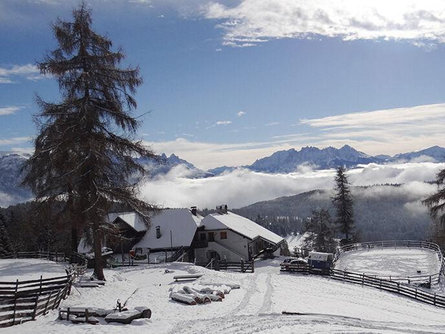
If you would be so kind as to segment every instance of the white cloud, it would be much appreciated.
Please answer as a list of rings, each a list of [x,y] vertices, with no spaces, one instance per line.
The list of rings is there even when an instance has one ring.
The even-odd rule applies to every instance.
[[[256,202],[299,193],[316,189],[333,189],[335,170],[325,170],[315,171],[306,166],[291,174],[267,174],[254,172],[243,169],[239,169],[221,176],[202,179],[186,179],[183,169],[173,169],[171,173],[153,180],[149,181],[141,186],[141,197],[150,202],[169,207],[188,207],[196,204],[201,208],[212,208],[216,205],[226,203],[232,208],[237,208]],[[412,203],[409,208],[414,214],[422,210],[417,199],[426,197],[436,191],[436,185],[422,182],[433,180],[439,170],[445,168],[445,164],[421,163],[413,163],[411,164],[378,165],[374,164],[348,171],[349,178],[352,185],[362,186],[391,183],[404,183],[395,189],[388,187],[379,187],[371,192],[366,192],[367,196],[380,196],[382,191],[387,195],[391,192],[402,192],[412,198]]]
[[[330,37],[339,37],[345,40],[368,39],[381,39],[408,40],[420,45],[445,42],[445,2],[437,0],[394,0],[390,1],[380,0],[339,0],[335,1],[327,0],[242,0],[235,5],[227,6],[214,1],[203,8],[205,18],[218,20],[222,22],[217,26],[224,30],[224,44],[230,46],[252,46],[270,39],[291,38],[311,38],[315,35]]]
[[[13,114],[17,112],[21,109],[23,108],[15,106],[10,106],[8,107],[0,107],[0,116],[4,115],[8,115]]]
[[[347,144],[371,154],[393,154],[417,150],[443,143],[443,125],[445,121],[445,104],[434,104],[411,107],[352,113],[315,119],[304,119],[299,122],[321,131],[317,145],[326,145],[339,146]],[[287,139],[292,141],[292,135],[287,135]]]
[[[317,119],[302,119],[301,123],[316,127],[331,127],[354,128],[358,128],[376,126],[383,126],[396,123],[401,125],[406,124],[410,124],[420,122],[432,121],[433,123],[437,121],[445,120],[445,104],[434,104],[432,105],[424,105],[412,107],[360,112],[346,114],[326,117]]]
[[[237,114],[238,117],[241,117],[247,114],[246,113],[245,111],[239,111]]]
[[[14,83],[13,77],[17,77],[24,78],[28,80],[34,81],[39,80],[45,77],[40,74],[40,70],[35,65],[31,64],[27,64],[25,65],[15,65],[8,67],[0,67],[0,83]]]
[[[32,137],[14,137],[12,138],[0,139],[0,145],[10,145],[19,143],[28,142],[32,140]]]
[[[232,123],[232,121],[226,120],[222,121],[218,121],[217,120],[216,125],[228,125]]]
[[[265,126],[276,126],[280,124],[280,122],[275,122],[277,121],[274,122],[266,123]]]

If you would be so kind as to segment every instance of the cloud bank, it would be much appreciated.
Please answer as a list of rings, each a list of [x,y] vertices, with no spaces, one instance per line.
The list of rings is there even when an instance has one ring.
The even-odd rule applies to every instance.
[[[398,40],[407,40],[417,44],[434,43],[443,43],[445,39],[445,2],[437,0],[394,0],[390,1],[378,0],[340,0],[336,1],[324,0],[243,0],[233,6],[224,5],[216,1],[206,5],[203,10],[205,18],[214,19],[222,22],[217,26],[224,30],[223,44],[228,46],[243,47],[253,46],[271,39],[292,38],[312,38],[316,36],[339,37],[345,40],[369,40],[373,39]]]
[[[40,74],[40,70],[35,65],[31,64],[26,64],[24,65],[15,65],[8,67],[0,67],[0,84],[8,84],[15,83],[15,78],[24,78],[28,80],[34,81],[39,80],[45,77]]]
[[[0,116],[9,115],[13,114],[17,112],[21,109],[23,108],[15,106],[14,106],[11,106],[7,107],[0,107]]]
[[[197,205],[201,208],[213,208],[218,205],[227,203],[231,208],[237,208],[260,201],[273,199],[282,196],[288,196],[315,189],[333,189],[335,170],[323,170],[315,171],[305,166],[295,173],[289,174],[272,174],[258,173],[243,169],[238,169],[232,172],[217,177],[201,179],[187,179],[185,170],[180,167],[174,169],[167,175],[146,182],[140,186],[140,196],[145,200],[166,207],[186,207]],[[431,163],[409,163],[384,165],[370,164],[348,171],[349,179],[353,186],[367,186],[377,184],[403,184],[403,190],[411,195],[413,200],[412,211],[422,210],[418,198],[424,198],[436,190],[436,185],[424,183],[424,181],[434,181],[439,170],[445,168],[445,164]],[[381,191],[393,191],[386,188]],[[373,193],[378,197],[378,192]]]

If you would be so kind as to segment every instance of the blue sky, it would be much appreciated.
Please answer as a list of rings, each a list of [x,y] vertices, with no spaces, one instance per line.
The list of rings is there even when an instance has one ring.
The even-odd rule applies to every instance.
[[[167,0],[92,0],[86,2],[92,9],[94,30],[110,37],[116,46],[121,46],[127,55],[124,64],[139,65],[144,81],[135,95],[139,106],[134,115],[145,114],[137,136],[158,152],[175,153],[202,168],[230,165],[248,164],[277,150],[302,147],[308,145],[320,147],[350,145],[369,154],[392,154],[420,149],[435,145],[445,146],[442,133],[445,115],[445,4],[438,0],[413,1],[347,0],[340,1],[262,0],[217,1],[201,0],[182,1]],[[37,131],[32,118],[38,111],[35,101],[35,93],[49,101],[59,101],[58,87],[54,79],[41,77],[35,67],[36,62],[56,46],[49,25],[59,17],[69,21],[72,8],[78,6],[79,1],[45,0],[1,0],[0,5],[0,150],[30,150]]]

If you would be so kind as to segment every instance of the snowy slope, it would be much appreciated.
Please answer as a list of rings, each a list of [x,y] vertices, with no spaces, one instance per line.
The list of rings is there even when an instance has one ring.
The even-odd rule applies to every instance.
[[[253,274],[218,272],[188,264],[178,263],[145,267],[124,268],[106,271],[107,282],[104,287],[89,289],[73,290],[70,298],[63,302],[63,306],[92,306],[108,308],[115,306],[117,298],[124,302],[135,290],[134,295],[128,300],[127,307],[148,306],[153,311],[152,320],[141,319],[135,321],[130,325],[107,325],[103,321],[98,325],[74,325],[65,321],[56,320],[58,312],[54,311],[34,322],[29,322],[18,326],[1,330],[5,333],[41,334],[45,333],[111,333],[124,334],[145,332],[158,334],[217,333],[233,334],[238,333],[346,333],[445,333],[445,310],[374,289],[331,280],[323,277],[280,273],[279,268],[280,259],[259,262]],[[173,283],[173,276],[188,273],[200,273],[204,275],[199,282],[224,283],[240,283],[241,289],[232,291],[222,302],[203,305],[189,306],[170,301],[168,297],[169,288],[180,283]],[[310,313],[308,315],[292,316],[281,315],[282,311]]]

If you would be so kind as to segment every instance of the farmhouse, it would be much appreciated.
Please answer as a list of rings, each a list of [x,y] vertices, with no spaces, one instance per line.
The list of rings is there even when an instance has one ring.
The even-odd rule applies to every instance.
[[[238,262],[242,260],[248,261],[266,252],[279,254],[287,251],[287,243],[283,238],[248,219],[228,211],[226,206],[219,206],[216,213],[208,215],[204,218],[197,213],[196,206],[189,209],[184,208],[160,210],[150,215],[150,225],[146,224],[143,218],[137,212],[112,213],[108,215],[108,222],[118,229],[118,236],[108,236],[104,241],[104,246],[112,248],[114,252],[127,254],[133,248],[137,254],[150,254],[160,252],[168,255],[168,259],[173,261],[182,255],[184,261],[207,263],[212,259],[224,260]],[[83,237],[79,246],[79,252],[86,253],[90,251],[91,247],[87,246]]]
[[[250,260],[265,252],[285,253],[287,250],[287,243],[283,238],[252,221],[246,218],[228,211],[226,206],[221,206],[217,208],[217,213],[207,215],[201,222],[194,240],[195,260],[198,263],[205,263],[214,258],[214,259],[231,261]]]
[[[192,260],[194,256],[193,252],[192,243],[199,224],[203,217],[198,214],[196,207],[192,207],[190,210],[185,208],[175,209],[165,209],[153,215],[150,219],[150,227],[140,241],[133,246],[137,253],[141,253],[145,254],[153,252],[175,252],[179,255],[183,253],[187,252],[187,260]]]

